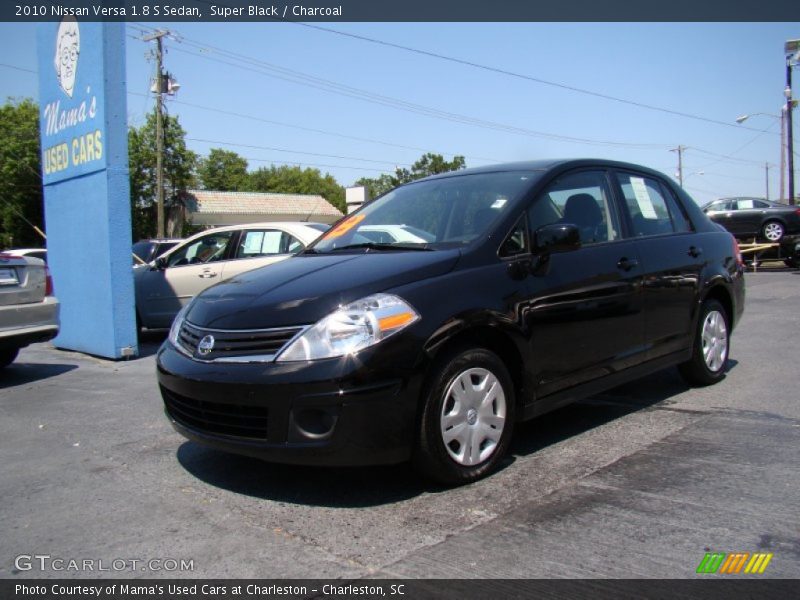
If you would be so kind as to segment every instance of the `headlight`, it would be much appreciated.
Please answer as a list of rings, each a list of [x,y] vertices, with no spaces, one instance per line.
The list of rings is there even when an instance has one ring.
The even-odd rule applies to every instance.
[[[175,347],[180,349],[178,338],[181,326],[182,325],[189,307],[190,303],[189,303],[178,312],[171,326],[168,337],[169,340]]]
[[[296,339],[277,357],[276,361],[302,361],[336,357],[354,353],[377,343],[406,328],[420,318],[416,311],[402,299],[393,295],[381,293],[369,296],[342,307],[319,321]]]

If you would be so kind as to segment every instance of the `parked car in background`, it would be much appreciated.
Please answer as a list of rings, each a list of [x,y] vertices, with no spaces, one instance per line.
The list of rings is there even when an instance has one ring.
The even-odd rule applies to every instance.
[[[631,164],[597,160],[557,160],[491,166],[438,175],[400,186],[349,215],[304,252],[273,266],[240,275],[203,292],[180,312],[157,356],[157,373],[166,412],[175,429],[190,439],[224,450],[287,463],[342,465],[393,463],[411,459],[423,473],[447,484],[469,482],[492,472],[506,453],[516,423],[675,364],[691,384],[714,384],[725,376],[730,337],[744,309],[744,273],[735,237],[710,221],[683,190],[661,173]],[[402,223],[425,232],[420,241],[377,242],[364,240],[375,230],[391,231]]]
[[[133,259],[133,265],[139,265],[149,263],[182,241],[182,239],[151,239],[149,240],[141,240],[133,244],[132,252],[135,256]]]
[[[42,260],[47,264],[47,250],[44,248],[20,248],[18,249],[14,249],[4,250],[3,253],[15,256],[27,256],[37,258]]]
[[[19,349],[32,343],[48,341],[56,336],[59,330],[59,304],[53,293],[52,281],[46,264],[40,259],[27,256],[18,256],[4,252],[0,254],[0,368],[10,365],[17,356]]]
[[[147,265],[134,269],[137,320],[140,326],[151,328],[168,328],[176,314],[197,294],[212,285],[241,273],[281,261],[304,248],[331,226],[318,223],[294,222],[263,222],[209,229],[184,240]]]
[[[772,242],[778,242],[787,234],[800,233],[800,207],[783,204],[759,198],[741,197],[718,199],[704,206],[703,211],[713,221],[721,225],[738,237],[757,237]]]

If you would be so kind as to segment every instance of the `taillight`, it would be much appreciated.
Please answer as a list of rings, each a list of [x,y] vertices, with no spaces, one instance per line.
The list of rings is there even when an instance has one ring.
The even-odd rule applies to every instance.
[[[731,236],[732,241],[733,245],[733,251],[734,255],[737,265],[742,266],[744,265],[744,263],[737,239],[733,236]]]
[[[795,210],[795,214],[799,216],[800,216],[800,208],[799,208]]]
[[[45,265],[46,284],[45,293],[46,296],[50,296],[54,295],[54,289],[52,277],[50,273],[49,268]]]

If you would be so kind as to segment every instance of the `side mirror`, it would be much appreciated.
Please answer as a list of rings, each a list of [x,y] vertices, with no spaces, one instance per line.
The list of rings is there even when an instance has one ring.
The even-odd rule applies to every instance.
[[[162,257],[157,258],[154,262],[155,268],[157,270],[164,270],[168,265],[168,260],[167,258],[162,256]]]
[[[534,252],[545,255],[554,253],[565,252],[576,250],[581,247],[580,234],[578,227],[572,224],[550,224],[541,227],[534,232]]]

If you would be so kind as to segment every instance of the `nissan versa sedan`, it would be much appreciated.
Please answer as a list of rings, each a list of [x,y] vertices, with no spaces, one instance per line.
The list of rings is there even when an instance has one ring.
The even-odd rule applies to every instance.
[[[240,275],[204,291],[180,312],[157,356],[158,379],[168,419],[184,437],[216,448],[278,462],[327,465],[355,465],[412,461],[423,473],[445,484],[467,483],[490,473],[506,455],[514,424],[674,364],[691,384],[710,385],[724,378],[731,334],[742,313],[745,294],[742,263],[735,238],[712,223],[681,188],[659,172],[630,164],[597,160],[561,160],[508,164],[443,174],[400,186],[345,218],[305,251],[281,263]],[[360,232],[389,226],[408,226],[426,232],[421,242],[378,242]]]
[[[331,226],[325,224],[304,222],[265,222],[215,228],[201,232],[176,245],[148,264],[134,267],[134,276],[137,325],[149,328],[169,328],[178,311],[198,293],[214,284],[243,272],[280,261],[303,249]]]

